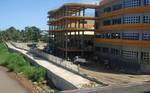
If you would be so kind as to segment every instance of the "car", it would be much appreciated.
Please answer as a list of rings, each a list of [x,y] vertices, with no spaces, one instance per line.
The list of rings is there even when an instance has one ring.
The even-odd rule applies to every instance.
[[[83,64],[89,63],[88,62],[86,59],[79,56],[75,56],[73,63],[78,64],[80,63]]]

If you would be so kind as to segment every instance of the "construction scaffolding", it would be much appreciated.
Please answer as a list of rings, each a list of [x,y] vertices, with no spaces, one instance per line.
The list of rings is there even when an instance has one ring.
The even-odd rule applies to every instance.
[[[87,4],[68,3],[70,4],[66,4],[56,10],[50,11],[48,13],[49,17],[48,15],[49,21],[48,20],[49,30],[49,43],[51,43],[49,47],[51,48],[53,47],[54,54],[61,57],[68,59],[68,57],[71,59],[76,56],[80,56],[85,57],[85,54],[88,53],[88,54],[93,52],[94,40],[94,31],[95,15],[91,16],[87,16],[85,12],[86,12],[86,9],[94,9],[98,6],[95,5]]]

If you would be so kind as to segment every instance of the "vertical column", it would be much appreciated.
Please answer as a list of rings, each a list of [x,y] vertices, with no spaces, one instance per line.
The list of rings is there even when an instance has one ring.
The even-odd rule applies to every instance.
[[[82,26],[83,29],[81,37],[81,48],[82,52],[81,50],[81,56],[84,56],[84,34],[85,22],[84,21],[86,20],[82,20],[84,22],[82,24],[83,28]],[[83,9],[83,16],[85,16],[85,9]]]
[[[138,52],[138,60],[137,58],[139,65],[141,62],[141,56],[142,48],[140,46],[137,52]]]
[[[72,28],[72,24],[71,20],[69,20],[69,24],[70,24],[69,28]]]
[[[76,37],[77,39],[78,35],[77,37],[77,31],[75,31],[75,35],[73,39],[74,41],[74,46],[77,46],[78,49],[78,45]],[[77,23],[78,23],[76,19],[75,21],[75,28],[77,28]],[[77,12],[75,12],[75,16],[77,16]]]
[[[81,49],[81,39],[80,34],[80,30],[78,30],[78,45]],[[80,28],[80,20],[78,20],[78,28]],[[78,16],[80,16],[80,10],[78,10]]]
[[[65,33],[66,31],[65,40],[65,58],[67,61],[68,55],[68,31],[66,29]],[[69,26],[68,21],[68,20],[65,21],[66,27],[67,28],[68,28],[68,24]],[[66,11],[68,10],[66,7]],[[67,13],[69,12],[65,12]],[[65,14],[67,15],[69,14]]]

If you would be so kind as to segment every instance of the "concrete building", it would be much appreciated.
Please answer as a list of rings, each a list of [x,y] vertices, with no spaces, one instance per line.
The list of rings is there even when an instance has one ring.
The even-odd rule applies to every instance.
[[[49,11],[48,14],[49,22],[48,20],[49,30],[49,42],[50,46],[54,52],[53,53],[58,56],[61,57],[68,59],[68,57],[71,59],[78,55],[79,56],[84,56],[85,58],[85,54],[87,56],[93,52],[93,45],[94,35],[94,31],[95,15],[86,15],[87,13],[85,12],[89,9],[95,9],[96,7],[96,5],[87,4],[69,3],[67,4],[65,4],[59,8],[55,10]],[[94,10],[89,10],[94,12],[92,13],[95,14]]]
[[[95,23],[95,53],[98,58],[99,63],[100,62],[109,63],[112,68],[125,69],[123,70],[134,71],[150,72],[150,0],[103,0],[100,4],[98,8],[96,10],[96,17],[97,19]]]

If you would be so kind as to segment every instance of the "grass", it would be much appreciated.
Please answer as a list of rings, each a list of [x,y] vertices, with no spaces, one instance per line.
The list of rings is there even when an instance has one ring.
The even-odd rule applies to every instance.
[[[22,55],[18,53],[10,52],[7,47],[6,47],[4,43],[0,43],[0,65],[3,66],[7,67],[10,71],[18,73],[24,73],[22,74],[28,78],[28,79],[34,81],[32,82],[37,82],[39,83],[43,81],[45,79],[46,71],[44,68],[40,67],[32,66],[24,59]]]

